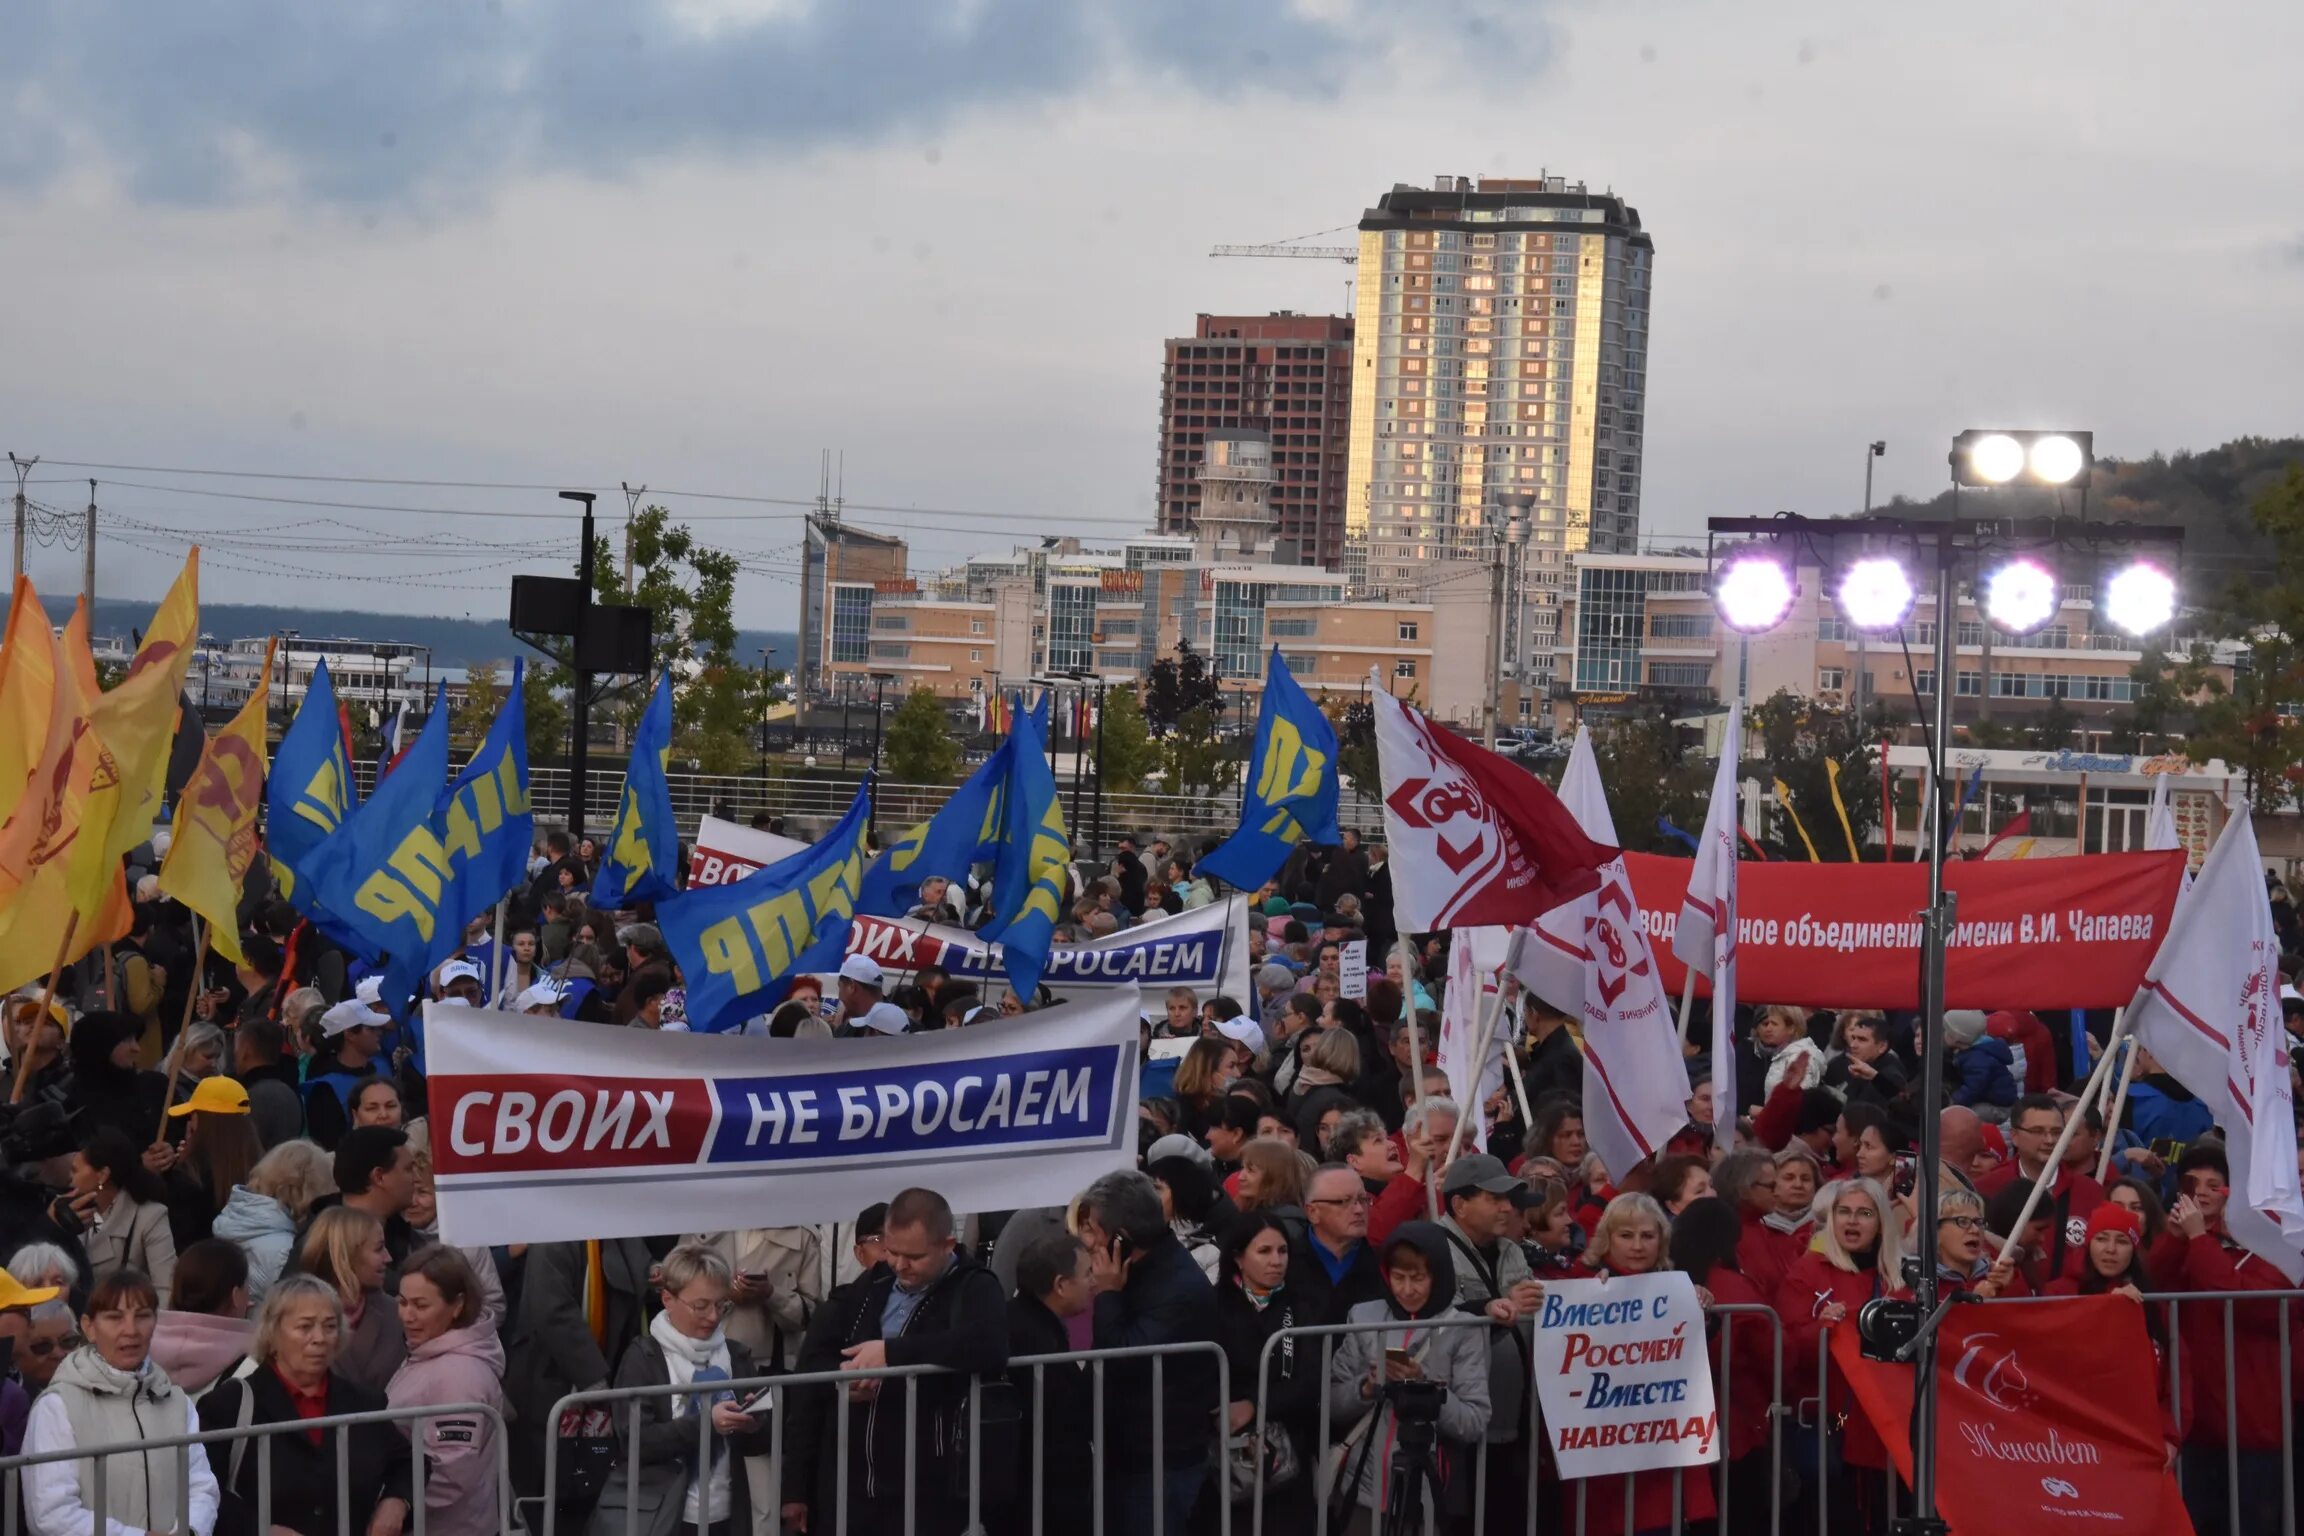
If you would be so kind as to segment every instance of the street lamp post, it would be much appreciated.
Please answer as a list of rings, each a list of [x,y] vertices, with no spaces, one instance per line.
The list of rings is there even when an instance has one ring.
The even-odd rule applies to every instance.
[[[768,754],[769,722],[772,684],[772,659],[774,647],[765,645],[762,649],[763,659],[761,690],[759,755],[759,773],[765,796],[768,773]]]

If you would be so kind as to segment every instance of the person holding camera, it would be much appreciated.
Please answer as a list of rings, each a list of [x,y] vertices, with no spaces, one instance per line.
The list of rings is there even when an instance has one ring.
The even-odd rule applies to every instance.
[[[1467,1325],[1429,1327],[1433,1320],[1454,1315],[1458,1289],[1449,1236],[1433,1222],[1403,1223],[1384,1244],[1378,1260],[1387,1295],[1352,1307],[1346,1321],[1400,1325],[1338,1337],[1329,1373],[1330,1408],[1339,1427],[1359,1422],[1344,1445],[1341,1495],[1353,1500],[1349,1536],[1411,1536],[1424,1530],[1427,1507],[1434,1525],[1443,1526],[1450,1512],[1469,1508],[1472,1467],[1490,1420],[1488,1339],[1484,1328]]]

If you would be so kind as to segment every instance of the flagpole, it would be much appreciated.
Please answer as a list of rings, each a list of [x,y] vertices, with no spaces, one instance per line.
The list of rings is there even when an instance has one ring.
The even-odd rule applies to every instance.
[[[1406,1085],[1405,1103],[1412,1106],[1420,1102],[1424,1059],[1416,1009],[1411,995],[1404,998],[1404,1009],[1411,1046],[1410,1082]],[[1428,1219],[1437,1221],[1439,1214],[1437,1165],[1427,1159],[1424,1178]]]
[[[194,913],[192,984],[188,990],[179,1029],[163,1068],[165,1090],[162,1096],[162,1110],[154,1140],[156,1145],[166,1140],[168,1109],[173,1098],[176,1077],[197,998],[200,994],[206,958],[206,943],[213,933],[203,933],[199,915]]]
[[[501,995],[503,984],[505,949],[505,910],[509,893],[496,901],[493,925],[492,946],[488,998],[488,1007],[500,1010],[504,1004]]]
[[[1689,1028],[1696,973],[1695,966],[1684,964],[1684,978],[1678,1012],[1678,1028],[1680,1041],[1684,1047],[1689,1042]],[[1716,1073],[1722,1068],[1716,1063],[1714,1069]]]
[[[1484,1067],[1502,1012],[1502,988],[1500,982],[1491,995],[1483,985],[1479,1007],[1481,1018],[1474,1037],[1474,1046],[1469,1059],[1474,1064],[1472,1082],[1476,1093],[1484,1071]],[[1474,1104],[1460,1105],[1458,1119],[1452,1131],[1444,1162],[1453,1162],[1470,1119],[1481,1111],[1481,1106]],[[1515,930],[1514,947],[1518,945],[1518,933],[1525,930]],[[1458,942],[1469,942],[1460,936]],[[1508,959],[1506,969],[1511,969]]]
[[[2036,1181],[2021,1212],[2002,1241],[1995,1262],[2005,1257],[2029,1224],[2036,1210],[2057,1180],[2064,1156],[2088,1105],[2098,1094],[2125,1029],[2124,1013],[2116,1023],[2107,1050],[2101,1054],[2074,1105],[2073,1112],[2066,1116],[2063,1128],[2043,1169],[2043,1177]]]
[[[48,1016],[77,924],[79,916],[76,908],[68,917],[52,968],[39,999],[27,1047],[19,1064],[10,1102],[20,1102],[27,1087],[39,1031]]]
[[[2135,1073],[2138,1042],[2130,1040],[2120,1073],[2116,1094],[2110,1111],[2106,1116],[2105,1134],[2096,1178],[2101,1185],[2107,1177],[2115,1156],[2116,1140]],[[2123,1010],[2115,1017],[2113,1037],[2116,1042],[2122,1031],[2125,1015]],[[2105,1054],[2109,1057],[2115,1052],[2109,1048]]]
[[[1531,1105],[1526,1088],[1523,1071],[1517,1057],[1517,1050],[1508,1046],[1503,1056],[1521,1114],[1523,1133],[1532,1126],[1533,1120]]]

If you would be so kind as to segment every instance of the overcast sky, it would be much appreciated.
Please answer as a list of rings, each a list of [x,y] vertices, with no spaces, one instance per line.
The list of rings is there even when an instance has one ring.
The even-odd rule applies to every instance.
[[[0,100],[0,448],[45,455],[30,494],[60,508],[97,498],[146,549],[105,541],[102,587],[156,597],[180,529],[211,529],[208,598],[496,617],[509,571],[566,569],[573,524],[184,495],[158,486],[341,503],[559,515],[550,492],[221,479],[60,466],[83,463],[812,497],[821,449],[844,450],[846,494],[867,523],[907,532],[922,567],[1052,530],[1115,536],[1146,525],[1153,504],[1160,344],[1203,312],[1336,311],[1348,269],[1322,261],[1210,261],[1206,248],[1347,227],[1390,185],[1446,173],[1570,176],[1629,197],[1658,249],[1643,519],[1649,533],[1698,529],[1706,515],[1854,509],[1866,440],[1888,439],[1878,493],[1933,494],[1951,433],[1966,425],[2092,426],[2102,453],[2131,454],[2297,431],[2304,372],[2304,117],[2294,84],[2304,13],[2292,0],[2168,7],[1292,0],[491,0],[485,6],[228,0],[196,6],[41,0],[12,9]],[[665,496],[709,541],[747,554],[741,622],[789,624],[795,509]],[[77,587],[78,555],[35,547],[43,588]]]

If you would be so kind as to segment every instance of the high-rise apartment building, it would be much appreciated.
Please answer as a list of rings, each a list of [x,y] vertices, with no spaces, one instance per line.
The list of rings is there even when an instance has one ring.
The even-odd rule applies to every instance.
[[[1269,432],[1272,444],[1274,528],[1283,554],[1292,547],[1294,561],[1338,569],[1343,557],[1346,503],[1346,445],[1349,420],[1354,322],[1344,317],[1302,315],[1284,311],[1262,316],[1198,315],[1194,335],[1165,341],[1157,528],[1164,533],[1187,535],[1195,530],[1201,492],[1198,476],[1208,435],[1246,428]]]
[[[1569,556],[1578,551],[1631,552],[1636,546],[1653,248],[1636,211],[1618,197],[1554,177],[1518,179],[1441,176],[1431,189],[1396,185],[1360,222],[1344,569],[1356,592],[1392,596],[1469,578],[1454,562],[1488,563],[1502,535],[1502,497],[1515,492],[1531,497],[1529,535],[1506,625],[1506,671],[1548,694],[1568,649],[1558,627]]]

